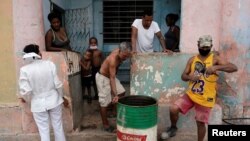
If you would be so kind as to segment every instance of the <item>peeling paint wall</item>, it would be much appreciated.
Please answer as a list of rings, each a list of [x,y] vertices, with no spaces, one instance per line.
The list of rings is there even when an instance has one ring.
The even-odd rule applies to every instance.
[[[181,77],[180,77],[184,69],[186,62],[186,61],[191,55],[187,54],[183,55],[179,54],[176,54],[172,56],[167,55],[163,53],[153,53],[151,54],[142,54],[134,56],[131,61],[133,65],[131,69],[131,94],[136,95],[145,95],[152,96],[158,99],[163,102],[164,102],[164,98],[169,96],[173,96],[177,94],[183,93],[184,90],[186,85],[185,83],[181,81]]]
[[[225,81],[230,85],[222,86],[219,92],[220,96],[221,96],[224,108],[224,116],[228,118],[246,117],[250,117],[248,110],[250,105],[250,45],[250,24],[249,15],[250,11],[249,4],[250,6],[250,1],[246,0],[224,0],[222,8],[223,9],[222,14],[222,22],[220,36],[221,36],[220,45],[220,49],[224,58],[231,61],[236,64],[238,68],[238,72],[234,74],[225,75]]]
[[[195,54],[189,54],[179,53],[171,55],[167,55],[166,53],[151,53],[149,54],[138,54],[132,57],[132,63],[131,72],[130,95],[144,95],[151,96],[158,99],[159,110],[158,111],[158,132],[160,133],[166,130],[167,127],[170,126],[169,111],[169,105],[171,104],[179,98],[184,94],[187,86],[187,83],[181,80],[181,76],[184,69],[189,58]],[[177,122],[179,130],[189,134],[195,134],[197,129],[194,116],[195,116],[194,110],[192,110],[184,116],[180,113],[180,120]],[[211,117],[209,123],[212,124],[222,124],[222,110],[220,106],[216,105],[212,111],[210,117]]]
[[[152,96],[159,99],[159,104],[168,104],[174,101],[186,87],[185,83],[181,81],[180,77],[189,58],[194,53],[198,53],[197,42],[200,35],[210,34],[213,38],[213,50],[219,51],[223,58],[235,64],[238,68],[238,72],[232,73],[220,73],[220,78],[218,82],[218,99],[217,103],[221,105],[223,110],[223,118],[229,118],[250,117],[249,111],[250,101],[250,74],[250,64],[249,66],[250,50],[250,21],[248,17],[250,12],[250,1],[240,0],[220,0],[222,1],[213,0],[209,1],[205,0],[182,0],[181,31],[181,41],[180,46],[182,54],[171,56],[164,55],[160,53],[152,54],[137,55],[132,58],[133,65],[131,69],[131,94],[139,94]],[[245,123],[247,121],[241,121],[241,123]]]
[[[182,0],[181,14],[181,41],[180,46],[182,53],[170,56],[160,53],[142,55],[138,54],[132,58],[133,65],[131,69],[131,94],[136,94],[149,95],[158,99],[160,104],[166,104],[178,98],[186,87],[186,83],[180,80],[180,76],[184,68],[189,57],[198,52],[197,47],[197,40],[200,35],[209,34],[213,35],[213,48],[219,51],[224,58],[236,64],[239,69],[238,72],[231,74],[224,73],[220,75],[218,95],[219,96],[218,103],[222,104],[224,117],[250,117],[250,93],[249,95],[250,87],[250,52],[250,25],[249,15],[250,11],[250,0]],[[44,18],[43,11],[43,0],[3,0],[0,6],[0,16],[1,22],[0,33],[1,31],[0,40],[2,44],[0,59],[2,63],[0,70],[0,78],[2,83],[0,83],[0,91],[1,97],[0,99],[2,115],[8,114],[21,113],[30,117],[30,113],[26,113],[25,108],[16,108],[17,102],[15,94],[17,93],[17,76],[19,76],[19,68],[23,65],[20,53],[25,45],[31,43],[35,43],[39,45],[41,50],[45,50],[44,39],[44,29],[43,22]],[[6,132],[20,131],[20,128],[27,128],[32,129],[29,131],[35,131],[34,123],[28,124],[34,120],[22,116],[22,121],[17,120],[12,123],[7,122],[7,115],[3,120],[12,125],[0,124],[1,127],[6,127]],[[68,109],[63,118],[73,120],[69,117],[73,115]],[[62,66],[57,66],[63,73],[67,68],[64,63]],[[103,28],[96,23],[95,31]],[[97,0],[96,6],[101,7],[101,0]],[[5,109],[12,106],[13,113]],[[66,90],[67,95],[70,91],[68,86]],[[67,79],[63,76],[60,76],[61,79]],[[73,124],[67,124],[72,128]],[[95,19],[103,14],[100,13]],[[20,122],[25,124],[19,126]],[[9,103],[16,103],[14,106]],[[97,37],[102,37],[98,33]],[[63,81],[68,85],[68,81]],[[18,126],[13,126],[16,122]]]

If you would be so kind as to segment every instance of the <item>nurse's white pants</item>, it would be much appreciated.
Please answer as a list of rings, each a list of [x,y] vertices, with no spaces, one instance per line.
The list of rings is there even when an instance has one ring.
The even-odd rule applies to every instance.
[[[55,139],[55,141],[66,141],[64,132],[63,128],[62,119],[62,105],[60,105],[56,107],[47,111],[43,112],[33,112],[33,116],[38,127],[39,132],[41,139],[41,141],[50,141],[50,129],[49,125],[50,119],[53,128]]]

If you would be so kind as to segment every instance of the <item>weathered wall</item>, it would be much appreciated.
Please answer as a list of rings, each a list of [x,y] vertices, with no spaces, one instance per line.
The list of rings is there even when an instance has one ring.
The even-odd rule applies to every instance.
[[[5,1],[1,1],[0,8],[0,24],[1,22],[0,31],[0,40],[1,44],[0,51],[0,58],[1,62],[0,73],[0,92],[1,96],[0,99],[0,103],[7,103],[11,102],[11,103],[16,101],[15,92],[16,94],[16,76],[12,74],[16,74],[15,61],[14,55],[13,38],[13,30],[12,21],[13,23],[12,14],[13,14],[12,9],[12,1],[8,0],[3,0]]]
[[[65,58],[65,54],[60,52],[61,53],[47,52],[43,52],[43,58],[46,59],[50,60],[56,64],[58,75],[59,79],[63,82],[63,90],[64,94],[68,99],[70,104],[69,108],[63,108],[63,122],[64,128],[66,132],[70,132],[73,131],[73,113],[72,104],[73,100],[72,99],[72,95],[75,93],[71,93],[68,74],[68,66]]]
[[[198,53],[197,46],[197,42],[198,38],[202,35],[210,34],[213,38],[213,46],[215,50],[218,50],[219,46],[220,36],[219,36],[221,31],[220,31],[222,8],[222,1],[220,0],[208,0],[210,1],[204,0],[182,0],[181,19],[181,33],[180,48],[182,52],[189,53]]]
[[[16,100],[17,98],[18,97],[14,95],[18,93],[18,82],[19,71],[20,67],[24,64],[22,58],[22,51],[25,45],[33,43],[39,45],[41,51],[45,49],[44,42],[43,24],[42,15],[42,0],[32,1],[34,0],[21,1],[23,0],[12,0],[13,4],[11,5],[13,12],[12,16],[13,22],[12,21],[14,37],[13,41],[14,43],[13,57],[15,61],[16,69],[14,74],[17,76],[15,81],[17,84],[15,85],[11,85],[11,87],[13,87],[17,88],[13,96]],[[22,115],[22,121],[21,125],[24,132],[36,132],[37,130],[33,120],[32,117],[28,104],[20,104],[21,110],[19,114]],[[14,120],[13,123],[18,124]]]
[[[84,105],[82,91],[81,76],[81,72],[80,72],[73,74],[68,77],[70,89],[72,102],[72,107],[73,125],[73,129],[76,129],[80,127],[82,121],[83,113],[84,112],[83,109],[84,109],[83,107]]]
[[[152,53],[150,54],[138,54],[132,58],[132,63],[133,65],[131,69],[131,81],[130,85],[131,95],[146,95],[151,96],[158,99],[159,110],[158,111],[158,132],[160,133],[165,130],[170,125],[169,114],[169,107],[171,103],[172,103],[183,95],[187,86],[187,83],[181,80],[181,75],[186,65],[186,61],[194,54],[175,54],[171,56],[164,53]],[[185,115],[186,116],[181,115],[179,120],[177,124],[178,124],[179,131],[185,134],[192,135],[196,135],[196,127],[194,115],[195,115],[193,110],[190,112]],[[216,105],[211,114],[209,124],[222,124],[222,110],[220,106]]]
[[[169,92],[169,95],[182,93],[185,88],[186,84],[186,83],[182,82],[180,77],[184,68],[186,64],[186,60],[192,55],[186,54],[176,54],[172,56],[169,56],[163,53],[154,53],[150,54],[142,54],[134,56],[131,61],[132,61],[133,65],[131,69],[131,94],[136,94],[147,95],[152,96],[160,100],[166,96]],[[174,91],[174,93],[171,92]]]
[[[250,89],[250,40],[249,41],[250,35],[250,23],[249,16],[250,8],[249,10],[250,1],[246,1],[238,0],[240,1],[228,0],[224,0],[222,8],[223,10],[221,19],[222,21],[220,33],[221,40],[220,41],[220,50],[223,56],[228,60],[230,60],[236,64],[239,70],[236,74],[230,75],[225,76],[226,81],[231,85],[228,86],[222,85],[220,92],[225,111],[224,115],[229,118],[234,117],[249,117],[250,95],[249,93]],[[249,125],[249,119],[248,122]]]
[[[250,113],[249,106],[250,97],[249,93],[250,89],[250,79],[249,74],[250,70],[249,61],[250,55],[249,51],[250,21],[247,17],[250,12],[250,1],[242,0],[209,0],[182,0],[181,39],[180,47],[183,53],[197,53],[197,40],[200,35],[209,34],[213,35],[214,48],[220,51],[223,57],[237,65],[239,69],[237,73],[221,75],[225,81],[221,84],[219,92],[220,100],[226,106],[224,115],[230,117],[237,116],[241,116],[249,117]],[[44,33],[42,5],[42,0],[3,0],[0,6],[0,18],[1,22],[0,33],[1,31],[0,39],[2,46],[0,49],[0,58],[2,65],[0,68],[0,91],[1,115],[10,115],[12,112],[14,118],[22,113],[30,117],[25,109],[18,107],[15,94],[17,93],[17,78],[22,61],[20,53],[25,45],[31,43],[35,43],[39,45],[41,50],[45,50],[44,41]],[[132,71],[131,90],[131,94],[142,94],[152,95],[159,99],[160,104],[165,104],[169,102],[167,99],[169,94],[173,98],[177,98],[171,93],[181,93],[187,84],[179,79],[187,60],[192,54],[182,54],[174,56],[166,56],[161,54],[150,56],[135,56],[138,66],[133,66]],[[8,116],[1,116],[4,123],[10,123],[0,125],[6,129],[4,132],[18,132],[25,128],[31,127],[29,118],[22,117],[22,121],[14,119],[12,123],[8,122]],[[68,116],[72,116],[70,111],[66,110],[64,117],[67,120],[73,118]],[[63,73],[68,68],[59,63],[57,67],[62,69]],[[98,29],[102,29],[102,26],[97,26],[103,22],[95,22]],[[101,7],[101,0],[97,0],[96,6]],[[68,83],[67,79],[61,76],[64,83]],[[69,92],[69,88],[65,88],[65,92]],[[95,19],[102,15],[101,12]],[[19,124],[24,122],[24,126]],[[156,65],[152,67],[149,65]],[[9,104],[14,102],[16,104]]]
[[[1,133],[35,133],[37,132],[37,128],[30,110],[30,104],[28,101],[27,103],[1,104],[0,107],[0,115],[1,119],[0,130]],[[74,117],[73,113],[72,104],[73,101],[72,98],[73,97],[69,86],[68,75],[68,68],[67,64],[65,60],[65,55],[64,53],[42,52],[42,55],[43,59],[47,59],[53,61],[56,65],[58,73],[60,79],[63,83],[64,87],[64,93],[66,97],[70,100],[70,108],[63,108],[63,121],[64,127],[66,132],[71,132],[73,129],[73,123],[75,119],[77,122],[77,117]],[[74,86],[75,91],[76,91],[80,89],[75,89],[76,86]],[[80,118],[82,117],[78,117],[78,119]],[[14,97],[16,98],[15,94]],[[16,118],[19,117],[21,118]]]
[[[180,47],[182,53],[172,56],[167,56],[163,54],[157,54],[137,55],[133,57],[132,61],[133,65],[131,73],[131,94],[136,94],[149,95],[158,98],[160,104],[166,105],[174,101],[183,92],[187,85],[180,78],[189,57],[195,53],[198,53],[197,42],[199,36],[206,34],[212,35],[213,39],[213,49],[218,50],[223,58],[233,63],[238,67],[239,71],[234,73],[220,73],[220,78],[218,84],[218,103],[223,107],[223,118],[242,117],[249,117],[249,101],[250,78],[249,75],[250,71],[249,62],[250,53],[249,52],[250,21],[246,17],[248,17],[250,1],[237,1],[231,0],[229,1],[225,0],[221,1],[213,0],[209,1],[203,0],[191,0],[193,1],[183,0],[182,3],[181,42]]]
[[[250,90],[250,74],[249,76],[250,70],[249,60],[250,58],[250,39],[249,41],[250,35],[250,20],[248,20],[250,9],[249,10],[250,1],[238,1],[230,0],[225,2],[223,6],[223,15],[222,20],[223,22],[221,34],[220,51],[222,49],[224,57],[236,63],[239,68],[239,76],[244,76],[244,78],[237,81],[237,85],[241,86],[237,89],[237,93],[245,97],[241,99],[250,100],[250,95],[248,94]]]
[[[3,6],[10,6],[7,8],[13,9],[13,16],[9,15],[10,19],[13,19],[13,22],[7,19],[6,20],[8,24],[6,27],[9,25],[13,25],[14,30],[14,38],[8,42],[11,43],[14,41],[14,46],[13,50],[9,54],[5,53],[3,56],[11,55],[15,61],[9,64],[17,65],[14,72],[10,71],[8,73],[12,72],[12,76],[16,79],[11,81],[16,83],[7,85],[11,88],[15,88],[15,91],[12,92],[8,100],[15,99],[14,104],[7,103],[6,105],[2,104],[1,107],[1,114],[6,116],[1,116],[1,120],[5,123],[0,125],[1,127],[5,127],[5,132],[9,132],[16,133],[20,132],[29,133],[37,132],[37,129],[30,111],[29,103],[21,104],[17,104],[17,98],[15,94],[18,94],[17,84],[18,80],[19,72],[20,67],[24,65],[22,58],[22,51],[25,45],[33,43],[39,45],[41,51],[45,51],[44,30],[42,11],[42,0],[35,0],[37,1],[29,0],[25,1],[19,0],[14,0],[13,3],[4,2]],[[68,79],[69,70],[68,61],[70,61],[75,64],[79,62],[79,58],[77,61],[77,57],[71,56],[73,60],[69,60],[64,57],[68,55],[64,52],[60,53],[48,52],[42,52],[43,59],[48,59],[54,62],[58,70],[59,78],[64,84],[64,92],[70,101],[70,108],[63,108],[63,117],[64,125],[66,132],[72,132],[73,128],[72,99],[71,101],[72,96],[70,90]],[[12,117],[22,117],[18,120],[14,120],[14,118],[12,122],[9,122],[6,115],[10,115]],[[79,72],[79,67],[77,68],[78,65],[74,65],[71,72],[78,70]],[[1,90],[3,88],[1,85]]]
[[[16,104],[17,105],[9,105],[11,104],[5,105],[1,104],[0,107],[0,117],[1,121],[0,128],[0,133],[14,133],[14,134],[23,132],[22,127],[22,118],[16,118],[18,117],[22,117],[21,107],[20,106]]]
[[[45,50],[45,46],[43,25],[42,6],[42,0],[35,0],[37,1],[29,0],[24,0],[26,1],[20,0],[13,0],[13,4],[12,7],[13,11],[13,15],[12,20],[13,18],[13,23],[10,25],[13,25],[14,37],[14,49],[12,53],[15,55],[11,56],[14,58],[16,67],[16,72],[11,75],[16,74],[16,76],[19,76],[19,70],[22,65],[23,65],[22,57],[22,51],[25,46],[26,45],[31,44],[35,44],[39,45],[41,51]],[[11,87],[19,86],[17,85],[11,85]],[[18,93],[18,91],[17,90],[14,94]],[[17,82],[17,79],[13,81]],[[17,97],[13,95],[13,97],[15,97],[16,98]]]

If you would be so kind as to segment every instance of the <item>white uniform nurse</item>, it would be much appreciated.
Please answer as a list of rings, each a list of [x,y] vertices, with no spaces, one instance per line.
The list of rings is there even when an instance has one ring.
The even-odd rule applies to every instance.
[[[62,86],[62,82],[58,78],[55,65],[53,62],[46,60],[42,60],[38,45],[31,44],[24,47],[23,53],[25,53],[23,57],[24,61],[28,61],[29,63],[20,69],[19,85],[20,93],[20,98],[22,102],[29,100],[31,101],[31,111],[35,120],[36,124],[38,128],[41,139],[41,141],[50,141],[50,134],[49,121],[52,124],[55,138],[55,141],[66,141],[62,121],[62,102],[66,106],[68,106],[68,101],[63,97]]]

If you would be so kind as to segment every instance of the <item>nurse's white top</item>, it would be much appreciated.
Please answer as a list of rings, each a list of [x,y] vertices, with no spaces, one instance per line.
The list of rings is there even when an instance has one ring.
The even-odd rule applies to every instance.
[[[31,111],[34,112],[43,112],[47,110],[49,110],[56,107],[61,104],[63,103],[62,83],[58,78],[56,71],[56,67],[54,63],[50,61],[46,60],[35,60],[35,61],[27,65],[23,66],[20,70],[19,86],[20,90],[20,95],[25,99],[27,99],[27,95],[31,97]]]

